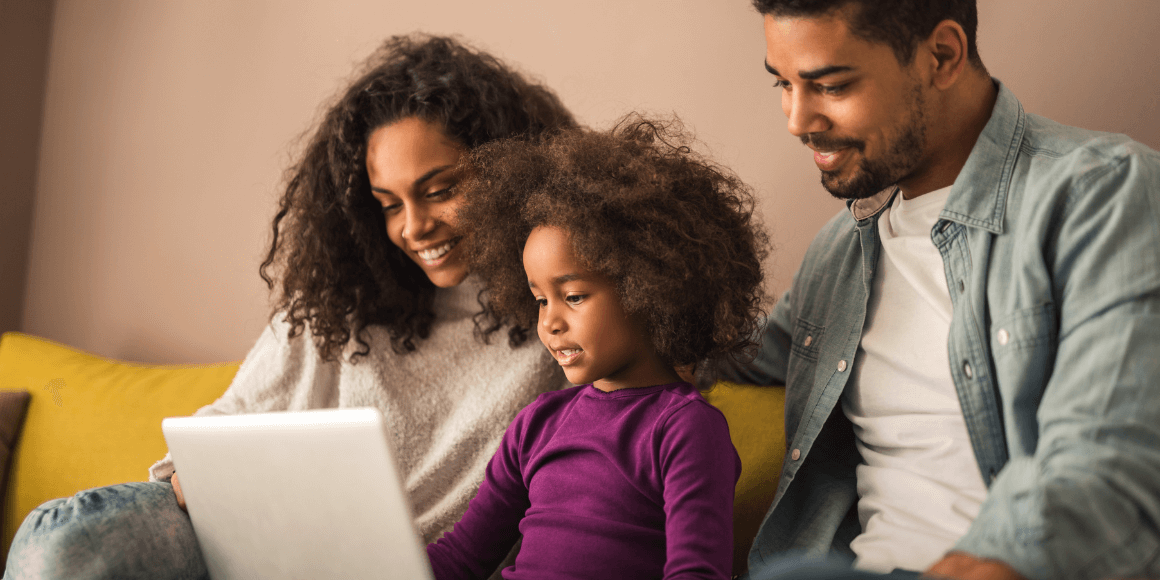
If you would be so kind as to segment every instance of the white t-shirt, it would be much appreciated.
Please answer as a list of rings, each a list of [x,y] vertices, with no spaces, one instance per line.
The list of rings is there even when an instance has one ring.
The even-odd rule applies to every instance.
[[[864,463],[857,467],[858,511],[863,532],[852,542],[856,568],[884,572],[897,568],[922,572],[948,552],[973,522],[986,493],[949,368],[947,338],[953,311],[942,259],[931,239],[931,231],[949,195],[949,187],[905,201],[900,193],[878,219],[882,250],[876,270],[861,342],[855,359],[853,379],[842,397],[843,411],[852,422]]]

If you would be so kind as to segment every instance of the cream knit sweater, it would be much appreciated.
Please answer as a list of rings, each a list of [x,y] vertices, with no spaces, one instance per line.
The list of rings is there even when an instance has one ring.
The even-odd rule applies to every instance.
[[[215,402],[198,410],[195,415],[218,415],[340,407],[378,407],[392,427],[399,472],[412,502],[417,528],[425,543],[433,542],[460,519],[483,479],[485,468],[513,417],[540,393],[569,386],[561,370],[535,336],[513,350],[503,329],[493,334],[488,345],[473,337],[473,315],[480,309],[476,297],[480,288],[472,277],[455,288],[437,290],[434,306],[437,314],[428,339],[417,341],[418,350],[399,356],[392,351],[386,330],[380,327],[367,328],[370,353],[352,364],[345,355],[341,361],[323,362],[308,335],[287,339],[288,325],[279,318],[268,326],[247,356],[228,390]],[[169,455],[150,468],[150,481],[167,481],[175,469]],[[347,345],[347,354],[358,345]]]

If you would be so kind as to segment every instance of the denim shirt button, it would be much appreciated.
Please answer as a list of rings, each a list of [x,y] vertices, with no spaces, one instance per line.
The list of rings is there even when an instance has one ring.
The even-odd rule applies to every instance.
[[[800,449],[794,449],[791,454],[791,458],[794,462],[795,461],[799,460],[801,454]]]
[[[968,362],[964,362],[963,367],[963,371],[967,379],[973,378],[973,372],[971,367]]]
[[[1009,332],[1005,329],[1000,329],[997,333],[997,340],[1000,346],[1005,346],[1008,344],[1010,337]]]
[[[838,372],[843,372],[847,369],[847,364],[846,360],[840,360],[837,366]]]
[[[812,336],[808,336],[804,339],[803,343],[803,346],[808,347],[812,344]]]

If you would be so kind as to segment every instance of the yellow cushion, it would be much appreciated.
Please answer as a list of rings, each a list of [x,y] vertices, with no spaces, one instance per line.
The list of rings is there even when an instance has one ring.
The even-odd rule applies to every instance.
[[[33,508],[50,499],[69,496],[83,489],[125,482],[146,480],[148,466],[165,455],[167,449],[159,426],[163,417],[188,415],[219,397],[227,389],[240,363],[187,366],[151,366],[121,362],[91,355],[44,339],[19,333],[5,333],[0,340],[0,389],[25,389],[31,393],[26,419],[14,451],[3,517],[3,549],[5,554],[20,523]]]
[[[781,386],[757,386],[718,382],[702,394],[708,402],[722,411],[728,422],[732,441],[741,459],[742,472],[736,487],[734,511],[734,574],[745,571],[748,551],[775,494],[785,452],[784,417],[784,403],[785,389]]]

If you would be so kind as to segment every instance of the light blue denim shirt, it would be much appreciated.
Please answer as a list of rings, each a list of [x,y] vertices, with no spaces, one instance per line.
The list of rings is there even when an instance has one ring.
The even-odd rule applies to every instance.
[[[978,465],[989,490],[978,517],[954,549],[1006,562],[1028,578],[1095,578],[1160,573],[1160,154],[1125,137],[1068,127],[1025,112],[1013,94],[996,81],[999,93],[992,115],[956,181],[930,237],[942,256],[954,311],[947,344],[953,377]],[[768,318],[758,359],[746,367],[720,368],[721,378],[759,384],[786,384],[786,456],[776,497],[750,553],[750,572],[755,575],[787,549],[850,554],[849,543],[859,532],[854,468],[860,461],[850,424],[837,404],[851,376],[880,249],[877,218],[895,194],[893,187],[873,197],[851,203],[815,237],[792,285]]]

